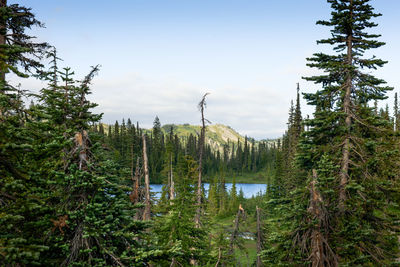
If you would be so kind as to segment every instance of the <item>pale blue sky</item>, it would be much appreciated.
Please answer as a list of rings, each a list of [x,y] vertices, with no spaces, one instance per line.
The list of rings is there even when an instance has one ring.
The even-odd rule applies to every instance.
[[[129,117],[147,127],[151,127],[155,115],[159,116],[162,123],[199,123],[199,116],[196,105],[205,91],[210,93],[206,114],[212,123],[221,123],[229,125],[241,133],[257,138],[276,138],[285,130],[290,99],[295,97],[296,82],[300,82],[303,91],[314,91],[316,87],[300,78],[314,72],[305,66],[305,58],[325,48],[316,45],[316,40],[330,36],[327,28],[315,25],[315,20],[328,18],[330,13],[329,6],[325,0],[196,0],[116,0],[112,1],[76,0],[57,0],[13,1],[32,8],[37,17],[46,24],[46,29],[32,30],[39,38],[57,47],[64,64],[72,67],[82,77],[92,65],[101,64],[102,68],[94,82],[92,99],[101,105],[96,110],[105,113],[103,121],[107,123]],[[376,20],[380,25],[375,31],[383,35],[381,39],[388,45],[375,51],[376,55],[390,61],[383,70],[377,72],[378,76],[386,79],[391,86],[400,88],[399,24],[400,0],[374,0],[370,3],[384,16]],[[32,88],[39,85],[34,81],[24,81],[23,87]],[[303,107],[306,113],[311,113],[312,109]]]

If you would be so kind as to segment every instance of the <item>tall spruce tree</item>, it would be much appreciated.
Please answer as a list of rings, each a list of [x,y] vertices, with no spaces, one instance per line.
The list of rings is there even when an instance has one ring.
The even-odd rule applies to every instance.
[[[387,155],[397,155],[391,138],[392,130],[386,126],[391,123],[386,119],[375,116],[374,109],[369,106],[370,102],[384,99],[387,91],[393,89],[385,85],[385,81],[372,75],[370,71],[383,66],[386,62],[375,57],[364,57],[365,52],[385,44],[377,40],[380,35],[368,33],[367,30],[378,25],[371,20],[381,15],[374,12],[369,0],[328,0],[332,8],[331,19],[327,21],[318,21],[317,24],[331,27],[331,38],[320,40],[317,44],[327,44],[333,46],[334,55],[319,53],[308,59],[308,66],[322,70],[324,74],[305,78],[323,87],[315,93],[305,94],[308,103],[315,106],[314,118],[305,123],[311,128],[305,134],[299,158],[300,165],[310,173],[308,183],[310,199],[304,218],[295,232],[298,238],[297,247],[305,253],[304,260],[309,258],[311,266],[364,265],[389,265],[393,263],[398,249],[397,238],[394,234],[394,223],[396,219],[391,212],[395,207],[392,202],[399,193],[395,177],[397,171],[387,171],[388,166],[393,166]],[[381,158],[387,158],[386,164],[382,164]]]

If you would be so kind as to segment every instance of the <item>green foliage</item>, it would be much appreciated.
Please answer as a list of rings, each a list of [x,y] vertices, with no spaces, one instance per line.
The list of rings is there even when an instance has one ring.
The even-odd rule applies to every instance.
[[[159,243],[166,251],[166,258],[159,261],[159,264],[164,265],[173,261],[181,265],[189,265],[190,261],[195,261],[199,264],[208,260],[207,241],[207,233],[205,228],[196,228],[194,218],[196,211],[196,206],[195,183],[197,178],[198,168],[197,164],[190,156],[180,157],[178,164],[177,172],[175,179],[176,194],[175,199],[170,201],[170,205],[164,206],[164,210],[159,211],[164,215],[156,219],[155,230],[159,239]]]
[[[373,77],[370,71],[387,63],[375,57],[363,58],[364,52],[385,44],[375,39],[380,35],[366,33],[368,29],[377,26],[370,20],[381,15],[375,13],[367,0],[354,0],[350,1],[328,0],[332,8],[331,19],[327,21],[318,21],[317,24],[331,27],[331,38],[320,40],[318,44],[328,44],[333,46],[334,55],[319,53],[308,59],[308,66],[322,70],[324,74],[305,78],[323,87],[315,93],[304,94],[308,103],[315,106],[314,118],[305,120],[308,130],[303,133],[297,153],[294,171],[300,174],[292,177],[289,184],[283,183],[286,190],[290,189],[290,199],[285,196],[271,199],[268,204],[274,206],[279,218],[274,217],[268,225],[268,249],[264,250],[265,261],[271,264],[294,265],[308,262],[315,265],[318,260],[322,265],[361,266],[383,265],[388,266],[394,262],[398,249],[395,232],[398,213],[393,205],[397,201],[399,193],[397,174],[399,169],[395,164],[398,151],[388,112],[384,111],[378,116],[373,108],[369,107],[369,102],[384,99],[386,91],[391,90],[383,80]],[[284,138],[283,151],[290,145],[290,130]],[[316,256],[317,246],[325,248]],[[315,237],[316,232],[321,238],[319,242]]]
[[[42,187],[48,183],[42,177],[35,175],[35,171],[40,166],[31,158],[37,152],[34,143],[34,137],[41,134],[36,123],[31,120],[35,115],[34,106],[30,109],[24,107],[23,99],[27,94],[9,84],[4,75],[11,72],[21,77],[27,77],[30,70],[37,69],[42,65],[34,58],[40,58],[48,45],[44,43],[36,43],[32,41],[34,37],[27,34],[26,29],[36,26],[41,26],[40,22],[36,20],[28,8],[16,4],[7,6],[3,3],[0,9],[0,34],[2,38],[0,45],[0,178],[0,265],[39,264],[41,253],[49,248],[40,241],[43,230],[47,226],[45,217],[49,210],[42,198],[47,193]]]

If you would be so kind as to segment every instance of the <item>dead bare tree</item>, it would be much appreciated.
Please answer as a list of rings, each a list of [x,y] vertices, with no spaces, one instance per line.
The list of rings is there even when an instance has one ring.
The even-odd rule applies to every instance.
[[[230,238],[230,242],[229,255],[233,255],[234,249],[234,245],[237,240],[239,236],[239,229],[240,219],[246,220],[245,219],[246,217],[244,209],[243,209],[241,204],[240,203],[236,216],[234,224],[234,228],[232,234]]]
[[[79,168],[80,170],[84,169],[85,170],[87,166],[88,160],[88,153],[89,151],[88,146],[89,138],[87,133],[84,129],[83,131],[77,132],[74,137],[75,141],[75,145],[74,152],[79,150]]]
[[[170,200],[174,200],[175,198],[175,190],[174,186],[173,171],[172,153],[171,153],[170,157],[170,161],[169,168],[170,166],[169,175],[169,186],[170,191],[169,194],[169,198]]]
[[[6,46],[6,34],[0,34],[0,45],[4,46],[5,44]],[[0,8],[8,7],[7,6],[7,0],[1,0],[0,3]],[[0,80],[4,82],[5,80],[5,71],[1,70],[0,73]],[[0,32],[6,32],[6,24],[0,24]],[[2,93],[3,93],[1,89],[0,91]],[[2,52],[1,49],[0,51]],[[1,112],[1,109],[0,111]],[[1,113],[0,114],[1,116]]]
[[[143,163],[144,167],[145,183],[145,208],[143,216],[143,220],[146,221],[146,220],[150,220],[151,204],[150,199],[150,183],[149,178],[148,161],[146,143],[146,138],[144,134],[142,135],[143,145]]]
[[[135,198],[133,200],[133,204],[135,204],[143,202],[143,193],[144,193],[141,187],[141,170],[139,164],[139,158],[137,158],[137,162],[136,165],[134,178],[132,191]],[[143,214],[143,208],[138,208],[134,216],[135,221],[136,220],[140,220],[142,218]]]
[[[132,190],[129,196],[130,199],[133,204],[135,204],[139,202],[140,200],[140,173],[139,162],[139,158],[137,158],[136,167],[136,168],[133,167],[133,158],[132,161],[131,174],[132,186]],[[135,172],[133,172],[133,171],[135,168]]]
[[[201,120],[202,126],[200,135],[199,146],[199,173],[198,177],[197,194],[197,208],[195,218],[195,224],[197,228],[200,228],[200,224],[202,197],[201,191],[202,185],[202,165],[204,149],[205,138],[206,122],[210,122],[204,117],[204,110],[206,106],[206,96],[210,93],[206,93],[202,98],[203,99],[199,102],[198,107],[201,113]]]

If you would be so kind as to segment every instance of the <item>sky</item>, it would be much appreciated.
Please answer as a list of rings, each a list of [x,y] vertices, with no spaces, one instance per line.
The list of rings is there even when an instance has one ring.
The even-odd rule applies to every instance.
[[[101,64],[99,75],[94,78],[90,99],[100,105],[94,110],[103,114],[103,122],[112,123],[123,118],[138,121],[142,127],[151,127],[155,117],[159,117],[162,124],[173,123],[200,124],[200,115],[196,105],[208,91],[206,116],[213,124],[220,123],[230,126],[240,133],[257,139],[278,138],[285,132],[290,101],[296,97],[296,82],[300,83],[301,92],[315,92],[319,87],[301,78],[317,73],[306,66],[306,58],[317,52],[328,51],[327,47],[316,45],[316,40],[330,36],[329,28],[315,25],[316,20],[329,18],[331,6],[324,0],[117,0],[111,1],[89,0],[28,0],[16,1],[8,0],[31,8],[39,20],[45,24],[45,28],[30,30],[31,34],[57,48],[59,57],[63,59],[60,65],[70,67],[75,71],[77,79],[82,79],[94,64]],[[400,0],[371,0],[371,4],[383,16],[375,20],[379,25],[373,32],[382,34],[381,40],[388,44],[376,50],[372,54],[390,62],[382,69],[373,73],[384,79],[398,91],[400,87],[400,37],[398,33],[400,8]],[[10,76],[12,82],[21,84],[22,88],[34,91],[45,85],[33,79],[23,80]],[[302,100],[303,114],[312,114],[313,109]],[[391,108],[393,100],[389,98],[388,102]]]

